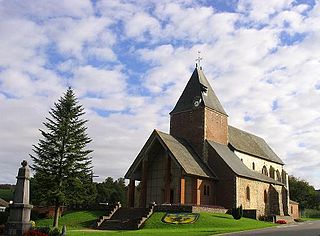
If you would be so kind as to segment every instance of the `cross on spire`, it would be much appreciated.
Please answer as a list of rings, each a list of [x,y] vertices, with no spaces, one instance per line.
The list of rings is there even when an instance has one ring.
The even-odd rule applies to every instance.
[[[201,52],[200,51],[196,52],[198,53],[198,56],[196,60],[196,67],[200,67],[201,69],[200,63],[203,58],[199,55],[201,55]]]

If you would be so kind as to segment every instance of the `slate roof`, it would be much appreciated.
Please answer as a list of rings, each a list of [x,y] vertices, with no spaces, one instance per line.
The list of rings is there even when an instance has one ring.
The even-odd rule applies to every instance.
[[[240,176],[265,182],[274,184],[283,185],[285,185],[284,184],[269,177],[263,174],[256,171],[250,170],[239,158],[235,153],[230,150],[228,146],[211,141],[207,140],[210,145],[223,160],[230,168],[234,173]]]
[[[252,134],[239,129],[229,125],[228,130],[228,139],[229,143],[235,150],[256,156],[269,161],[283,165],[285,164],[282,161],[274,152],[269,146],[264,139]]]
[[[174,108],[169,114],[188,110],[193,109],[193,102],[196,96],[201,98],[201,104],[212,109],[221,113],[227,115],[209,83],[204,74],[201,68],[196,67],[183,92],[179,99]]]
[[[138,156],[127,172],[124,178],[129,178],[134,172],[139,165],[143,158],[145,150],[152,144],[151,140],[155,138],[159,138],[160,143],[164,146],[164,148],[168,150],[171,155],[180,166],[187,174],[192,175],[209,178],[216,178],[213,172],[206,166],[192,149],[189,144],[182,140],[176,138],[171,135],[161,132],[155,129],[149,138],[145,145],[142,149]]]
[[[299,205],[299,203],[290,199],[289,202],[291,204]]]

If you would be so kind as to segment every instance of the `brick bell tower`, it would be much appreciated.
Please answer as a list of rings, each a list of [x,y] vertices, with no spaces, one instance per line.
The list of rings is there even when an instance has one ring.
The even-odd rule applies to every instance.
[[[195,69],[184,90],[174,108],[170,113],[170,134],[176,137],[182,138],[189,142],[201,158],[207,163],[207,158],[205,146],[205,140],[211,140],[218,143],[226,145],[228,144],[228,116],[224,110],[203,72],[202,68],[197,64]]]

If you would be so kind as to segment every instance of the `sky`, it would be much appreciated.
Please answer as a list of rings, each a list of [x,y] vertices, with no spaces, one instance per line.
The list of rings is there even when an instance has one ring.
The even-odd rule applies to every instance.
[[[97,181],[102,181],[107,177],[119,178],[123,176],[154,129],[169,132],[169,115],[194,70],[198,51],[201,52],[203,70],[229,116],[229,124],[263,137],[286,164],[285,168],[289,174],[306,180],[319,189],[320,185],[320,32],[320,2],[315,0],[228,0],[200,1],[182,0],[142,0],[138,1],[106,0],[60,0],[37,1],[33,0],[0,0],[0,183],[15,183],[15,176],[22,160],[30,160],[29,155],[41,136],[39,130],[44,128],[43,123],[54,104],[71,85],[85,109],[89,136],[93,139],[89,146],[93,151],[93,166]]]

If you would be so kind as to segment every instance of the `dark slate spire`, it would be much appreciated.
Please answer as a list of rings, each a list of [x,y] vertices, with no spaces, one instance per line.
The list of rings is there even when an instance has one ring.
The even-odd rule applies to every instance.
[[[204,74],[201,67],[196,66],[196,67],[183,92],[179,99],[174,108],[170,113],[175,113],[184,111],[194,109],[194,104],[195,100],[200,101],[200,105],[203,105],[225,115],[227,115],[209,83]]]

